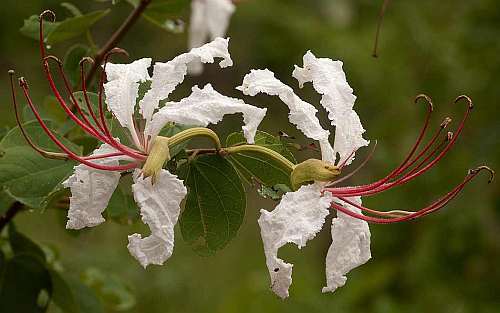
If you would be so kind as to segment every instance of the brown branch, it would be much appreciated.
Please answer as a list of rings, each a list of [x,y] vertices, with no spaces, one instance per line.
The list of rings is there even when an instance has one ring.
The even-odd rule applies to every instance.
[[[0,233],[7,224],[14,218],[16,214],[22,210],[23,206],[20,202],[14,202],[3,216],[0,216]]]
[[[384,1],[380,10],[378,20],[375,37],[373,50],[372,55],[374,58],[378,57],[378,47],[380,32],[384,16],[387,8],[389,4],[390,0],[384,0]]]
[[[137,7],[133,10],[127,18],[117,30],[113,34],[105,44],[94,57],[95,62],[86,77],[87,84],[90,84],[97,70],[104,58],[107,53],[116,46],[135,23],[148,6],[153,0],[141,0]]]

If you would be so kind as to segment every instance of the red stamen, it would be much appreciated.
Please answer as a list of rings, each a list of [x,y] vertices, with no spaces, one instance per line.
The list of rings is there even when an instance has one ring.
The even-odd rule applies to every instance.
[[[367,163],[372,157],[374,153],[375,149],[377,145],[377,141],[375,139],[375,143],[372,149],[368,155],[360,165],[355,169],[347,175],[331,183],[328,187],[331,187],[335,185],[348,179],[354,175],[367,164]]]
[[[352,211],[338,204],[334,203],[331,206],[337,210],[342,212],[352,217],[369,222],[386,224],[406,221],[418,218],[439,210],[456,197],[465,186],[469,182],[481,172],[479,171],[486,170],[490,172],[489,184],[494,178],[494,171],[484,165],[470,171],[463,181],[444,196],[439,199],[430,205],[424,208],[405,216],[390,218],[378,218],[370,216],[366,216]],[[371,212],[384,213],[378,211],[372,210],[362,206],[344,197],[337,197],[341,200],[363,211]]]
[[[373,183],[365,185],[353,187],[344,187],[336,188],[336,191],[343,192],[349,192],[370,190],[378,187],[382,185],[388,181],[396,175],[403,169],[404,170],[405,166],[409,161],[414,154],[421,142],[424,136],[429,124],[431,114],[433,111],[433,104],[431,99],[427,95],[421,94],[416,97],[414,103],[418,103],[419,100],[423,99],[426,101],[428,109],[424,124],[416,141],[414,145],[410,151],[407,156],[399,166],[388,174],[387,176]]]
[[[85,102],[88,110],[94,122],[101,131],[103,133],[105,133],[104,129],[100,122],[98,120],[92,107],[92,104],[88,96],[86,83],[84,65],[85,67],[85,62],[88,61],[92,63],[94,63],[93,59],[89,57],[85,57],[79,62],[80,68],[80,75],[82,91],[83,93]]]
[[[30,97],[27,84],[23,77],[19,81],[24,94],[31,109],[42,128],[45,132],[56,145],[63,151],[68,155],[68,157],[90,167],[101,170],[116,171],[120,171],[129,170],[137,167],[137,163],[130,163],[125,165],[113,166],[109,166],[98,164],[93,163],[86,160],[82,157],[77,155],[63,144],[52,132],[47,126],[41,117],[39,113],[33,103]]]

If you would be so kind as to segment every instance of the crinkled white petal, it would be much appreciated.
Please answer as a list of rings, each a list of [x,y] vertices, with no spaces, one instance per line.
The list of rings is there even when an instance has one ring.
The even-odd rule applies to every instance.
[[[74,174],[69,177],[62,185],[71,189],[70,206],[68,213],[68,220],[66,226],[69,229],[81,229],[87,227],[92,227],[104,222],[102,214],[119,182],[120,176],[120,172],[98,170],[81,164],[74,167]],[[91,161],[98,164],[114,166],[119,165],[119,159],[125,160],[129,157],[111,157],[113,158],[98,159]],[[103,144],[91,154],[95,155],[118,152],[107,144]]]
[[[362,136],[365,131],[356,112],[353,108],[356,97],[353,93],[353,89],[349,85],[342,67],[343,63],[326,58],[317,58],[309,51],[303,56],[303,68],[296,66],[293,75],[298,81],[301,87],[307,82],[312,82],[315,90],[322,95],[321,104],[329,113],[328,117],[331,121],[332,125],[336,126],[335,135],[334,150],[335,154],[339,154],[340,160],[344,160],[354,151],[361,147],[369,145],[369,141],[365,140]],[[354,158],[352,158],[345,164],[350,164]]]
[[[128,237],[129,241],[128,247],[129,251],[140,263],[145,268],[151,264],[161,265],[172,255],[174,244],[174,227],[177,222],[180,211],[180,204],[187,192],[187,190],[180,179],[163,169],[154,185],[152,184],[151,177],[145,178],[141,175],[141,170],[134,171],[134,183],[132,186],[134,197],[140,208],[143,222],[148,225],[151,231],[151,235],[144,238],[139,234],[133,234]]]
[[[150,135],[152,139],[157,135],[166,123],[173,122],[186,125],[199,126],[205,127],[209,124],[215,124],[221,121],[226,114],[243,113],[243,118],[244,126],[242,127],[245,137],[249,143],[254,143],[254,138],[258,127],[266,113],[266,109],[256,107],[245,103],[240,99],[233,98],[225,96],[215,91],[211,85],[207,84],[203,89],[198,88],[197,86],[193,87],[191,95],[183,99],[179,102],[169,102],[156,113],[154,115],[152,121],[149,126],[145,131],[146,135]]]
[[[215,58],[220,58],[224,59],[219,64],[221,68],[232,66],[233,62],[228,51],[228,45],[229,39],[217,38],[215,40],[198,48],[194,48],[190,52],[182,54],[165,63],[157,62],[154,64],[151,88],[145,95],[143,99],[139,102],[140,112],[148,123],[151,119],[154,112],[159,106],[161,100],[165,100],[184,79],[187,72],[187,64],[195,60],[199,60],[204,63],[213,63]]]
[[[191,3],[191,13],[189,33],[189,47],[194,48],[202,46],[208,40],[212,40],[218,37],[224,37],[231,17],[235,10],[235,6],[231,0],[193,0]],[[202,63],[198,61],[194,61],[189,64],[189,72],[192,74],[200,74],[203,69]]]
[[[248,74],[244,78],[242,85],[236,88],[246,95],[254,96],[259,93],[265,93],[270,95],[277,96],[290,108],[289,118],[290,122],[296,125],[299,130],[303,132],[306,137],[319,141],[321,147],[322,157],[323,160],[333,162],[334,158],[333,150],[329,142],[329,138],[330,132],[321,127],[319,120],[316,116],[317,110],[314,106],[302,100],[295,94],[291,88],[283,83],[274,76],[274,73],[267,69],[263,70],[253,70]]]
[[[291,276],[293,265],[285,262],[277,256],[279,248],[288,243],[294,243],[300,248],[306,245],[307,241],[314,238],[316,234],[320,231],[324,223],[326,217],[329,213],[328,209],[333,198],[329,194],[321,195],[321,186],[318,184],[310,184],[312,185],[303,186],[297,191],[286,193],[277,207],[272,211],[261,210],[261,215],[258,221],[264,246],[266,261],[271,280],[271,288],[279,297],[284,298],[289,296],[288,290],[292,280]]]
[[[106,69],[107,81],[104,85],[107,106],[113,113],[123,127],[133,129],[133,116],[138,95],[139,83],[150,79],[148,69],[151,64],[151,58],[142,58],[144,59],[137,60],[129,64],[107,64]]]
[[[345,284],[347,279],[346,274],[353,269],[365,263],[371,258],[370,245],[370,230],[367,222],[353,218],[341,212],[337,212],[338,217],[333,219],[331,230],[332,242],[327,254],[326,261],[326,274],[327,286],[322,289],[323,292],[332,292]],[[362,211],[353,206],[343,202],[336,198],[335,201],[352,211],[358,213]],[[361,197],[354,197],[349,199],[361,205]]]

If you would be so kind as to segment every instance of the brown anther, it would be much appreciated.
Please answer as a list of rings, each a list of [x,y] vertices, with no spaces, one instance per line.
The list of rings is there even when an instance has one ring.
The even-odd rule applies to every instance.
[[[111,55],[116,54],[121,54],[127,57],[127,58],[129,57],[129,53],[124,49],[116,47],[106,53],[105,58],[106,59],[110,57]]]
[[[93,64],[95,63],[94,59],[88,56],[85,57],[84,57],[79,61],[79,65],[82,66],[87,62]]]
[[[454,133],[452,132],[448,132],[447,135],[447,139],[445,140],[450,141],[453,139]]]
[[[49,18],[46,20],[49,20],[51,22],[55,22],[56,18],[56,16],[54,12],[50,10],[45,10],[39,15],[39,19],[42,20],[46,18]]]
[[[414,101],[415,105],[416,104],[421,100],[425,100],[429,107],[429,111],[432,112],[434,108],[433,109],[433,104],[432,99],[428,96],[424,94],[421,94],[417,95]]]
[[[452,119],[450,117],[446,117],[440,125],[440,127],[444,129],[445,128],[449,125],[450,122],[451,124]]]
[[[484,165],[482,166],[480,166],[474,169],[469,171],[470,172],[472,172],[472,174],[476,174],[483,170],[485,170],[489,172],[490,176],[488,183],[494,182],[493,181],[495,177],[495,171],[489,167]]]
[[[474,106],[472,101],[471,98],[466,95],[462,95],[458,96],[455,100],[454,103],[458,103],[459,101],[464,100],[467,102],[469,110],[470,108],[471,110]]]
[[[29,87],[27,82],[25,78],[23,77],[21,77],[17,80],[19,80],[19,84],[20,86],[28,89]]]
[[[64,64],[63,63],[60,59],[53,55],[47,55],[49,56],[45,56],[43,59],[44,62],[47,62],[48,60],[52,60],[56,62],[60,65]]]

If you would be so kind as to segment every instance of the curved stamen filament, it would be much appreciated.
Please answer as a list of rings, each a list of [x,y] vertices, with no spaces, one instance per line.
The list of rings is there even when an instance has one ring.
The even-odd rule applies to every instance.
[[[40,16],[40,31],[39,35],[40,41],[40,51],[42,58],[43,67],[51,89],[54,95],[65,112],[77,125],[90,135],[101,141],[109,144],[130,157],[140,160],[145,160],[146,156],[135,150],[121,144],[114,139],[106,127],[105,135],[101,135],[91,124],[81,110],[73,96],[72,92],[68,91],[78,110],[86,122],[87,123],[82,122],[71,110],[67,105],[58,90],[53,79],[48,61],[50,59],[55,60],[60,67],[60,72],[62,72],[66,87],[68,88],[69,84],[65,78],[61,63],[55,56],[46,56],[43,34],[43,17],[48,14],[50,14],[53,20],[55,17],[52,11],[44,11]],[[104,120],[103,115],[102,116],[102,120]]]
[[[10,80],[11,92],[16,121],[21,133],[29,145],[37,152],[44,157],[49,158],[56,159],[60,159],[67,160],[68,156],[67,154],[55,152],[47,151],[43,149],[34,143],[28,135],[26,131],[23,126],[21,118],[19,113],[19,109],[17,103],[16,94],[13,81],[15,72],[12,70],[9,71]]]
[[[29,106],[34,114],[39,123],[44,131],[57,146],[68,155],[68,157],[90,167],[101,170],[116,171],[122,171],[132,169],[137,167],[137,163],[130,163],[125,165],[111,166],[104,165],[93,163],[88,161],[83,157],[76,154],[64,145],[53,133],[47,126],[36,109],[30,97],[26,81],[22,77],[20,80],[20,85],[22,89]]]
[[[369,190],[381,186],[392,178],[403,169],[415,153],[421,142],[425,134],[428,127],[431,115],[433,111],[433,104],[431,99],[426,95],[422,94],[415,97],[414,103],[417,103],[421,100],[425,100],[428,108],[424,124],[415,143],[410,151],[406,157],[397,168],[392,171],[385,177],[373,183],[365,185],[353,187],[341,187],[337,190],[348,191],[360,191]]]
[[[79,62],[80,70],[80,77],[82,90],[87,108],[94,122],[104,135],[105,133],[104,129],[103,127],[97,118],[94,111],[92,107],[92,104],[90,100],[88,95],[86,83],[84,66],[86,61],[91,62],[89,63],[94,63],[93,59],[89,57],[85,57]]]
[[[444,196],[428,206],[415,212],[406,212],[404,216],[389,218],[379,218],[363,215],[352,211],[338,204],[334,203],[331,206],[335,209],[352,217],[374,223],[393,223],[406,221],[427,215],[440,209],[456,197],[465,186],[469,182],[483,170],[486,170],[490,172],[490,183],[494,177],[494,172],[489,168],[485,166],[482,166],[470,171],[463,181]],[[397,211],[385,212],[375,211],[362,206],[344,197],[337,197],[341,200],[361,210],[380,215],[380,213],[393,213]],[[402,213],[406,211],[398,211]]]

